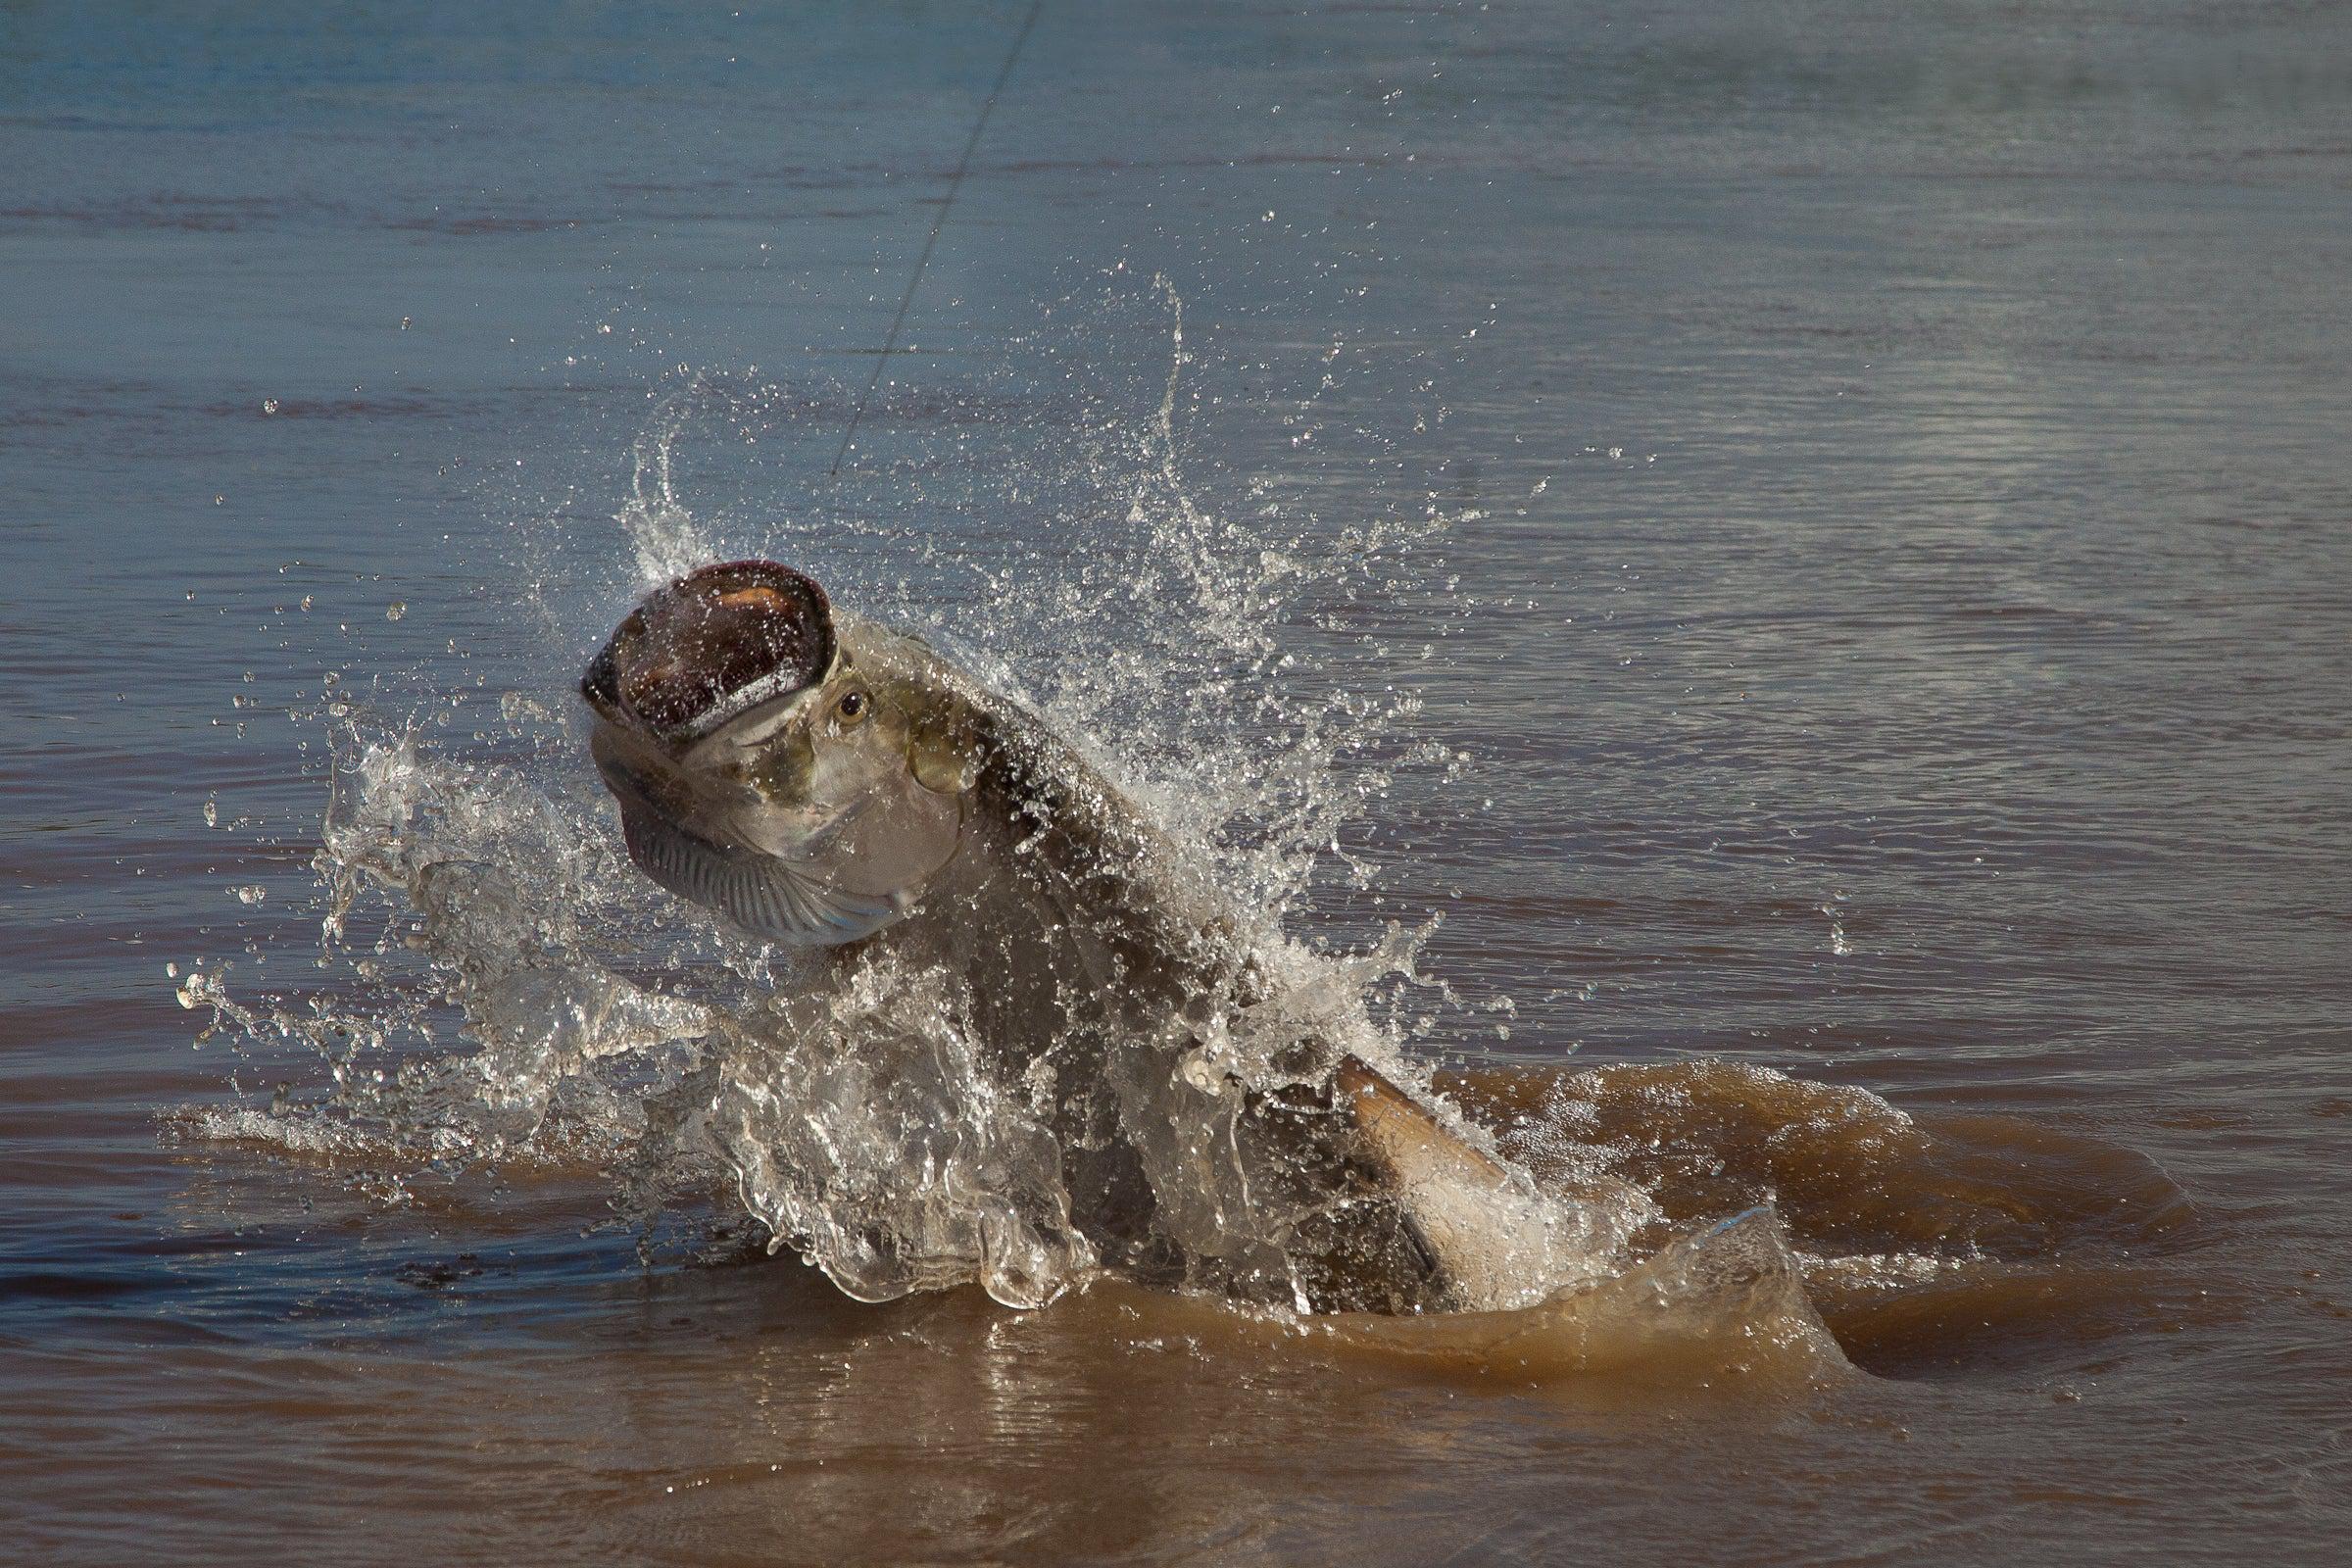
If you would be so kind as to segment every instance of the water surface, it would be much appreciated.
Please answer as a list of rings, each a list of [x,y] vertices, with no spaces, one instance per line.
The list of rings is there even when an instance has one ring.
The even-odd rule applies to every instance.
[[[0,1464],[13,1535],[45,1561],[600,1557],[675,1561],[1531,1561],[1611,1552],[1700,1561],[2074,1560],[2334,1560],[2350,1485],[2352,862],[2351,327],[2352,22],[2328,7],[1936,5],[1048,7],[995,114],[849,464],[826,471],[1019,9],[355,8],[312,18],[11,6],[0,19]],[[288,1145],[347,1044],[244,1039],[175,1000],[199,964],[234,1000],[381,1017],[352,948],[321,954],[318,850],[338,733],[415,727],[451,769],[501,767],[600,824],[566,706],[579,663],[668,551],[781,554],[856,601],[929,630],[1125,763],[1181,826],[1313,858],[1291,925],[1341,947],[1443,915],[1393,1016],[1470,1106],[1504,1122],[1590,1066],[1588,1134],[1692,1217],[1775,1199],[1821,1255],[1898,1261],[1814,1293],[1858,1372],[1749,1378],[1681,1363],[1522,1381],[1111,1285],[1018,1314],[970,1290],[866,1306],[725,1231],[726,1203],[691,1198],[647,1237],[601,1162]],[[362,1074],[470,1048],[444,1024],[351,1059]],[[1838,1131],[1884,1103],[1931,1142],[1880,1153]]]

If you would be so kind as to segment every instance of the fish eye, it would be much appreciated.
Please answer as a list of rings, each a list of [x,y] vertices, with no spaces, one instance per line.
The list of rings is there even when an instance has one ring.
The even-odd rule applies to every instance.
[[[855,722],[863,716],[867,708],[867,699],[862,692],[853,691],[844,695],[836,705],[836,713],[844,722]]]

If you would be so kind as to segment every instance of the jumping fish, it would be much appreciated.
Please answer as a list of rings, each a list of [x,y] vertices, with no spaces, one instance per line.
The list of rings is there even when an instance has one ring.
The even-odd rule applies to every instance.
[[[996,1077],[1033,1093],[1059,1141],[1072,1219],[1102,1262],[1147,1279],[1176,1280],[1298,1306],[1401,1311],[1520,1304],[1538,1233],[1521,1180],[1310,1018],[1286,1019],[1239,912],[1118,789],[1028,710],[982,685],[919,641],[835,610],[813,579],[775,563],[744,560],[703,567],[657,590],[628,614],[588,665],[580,688],[595,715],[590,755],[618,808],[628,855],[662,888],[777,945],[850,950],[870,943],[959,976]]]

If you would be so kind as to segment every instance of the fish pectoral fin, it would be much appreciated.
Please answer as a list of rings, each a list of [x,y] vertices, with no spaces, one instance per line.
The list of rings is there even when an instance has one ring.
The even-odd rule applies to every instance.
[[[1334,1075],[1334,1091],[1348,1110],[1366,1159],[1386,1180],[1413,1237],[1432,1259],[1458,1306],[1492,1305],[1511,1296],[1522,1266],[1522,1222],[1508,1197],[1511,1175],[1500,1162],[1463,1140],[1423,1105],[1356,1056],[1342,1058]]]
[[[831,886],[786,860],[771,856],[713,844],[652,814],[623,806],[623,837],[631,858],[651,879],[676,896],[716,912],[754,935],[788,946],[834,946],[858,940],[880,928],[901,911],[890,898],[853,893]]]

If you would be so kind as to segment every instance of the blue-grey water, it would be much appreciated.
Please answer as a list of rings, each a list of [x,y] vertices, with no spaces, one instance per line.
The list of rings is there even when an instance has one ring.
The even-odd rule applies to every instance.
[[[995,110],[848,460],[833,459],[1023,6],[0,5],[0,1537],[27,1561],[1418,1562],[2341,1561],[2352,1486],[2352,12],[2337,6],[2156,3],[1047,5]],[[318,852],[335,748],[408,726],[446,767],[504,766],[561,801],[594,796],[567,715],[579,663],[680,542],[794,560],[852,601],[915,621],[1123,760],[1222,846],[1320,847],[1292,927],[1356,948],[1437,914],[1400,1025],[1475,1107],[1582,1066],[1636,1073],[1593,1133],[1691,1211],[1776,1199],[1816,1249],[1906,1260],[1821,1303],[1859,1372],[1749,1393],[1666,1374],[1544,1383],[1349,1353],[1210,1304],[1107,1287],[1022,1314],[968,1290],[864,1306],[790,1258],[721,1261],[632,1214],[595,1160],[510,1162],[300,1139],[334,1085],[467,1040],[336,1043],[381,998],[321,929]],[[1896,1174],[1748,1066],[1907,1112],[1948,1152]],[[216,1031],[198,971],[233,1000],[329,1019],[318,1042]]]

